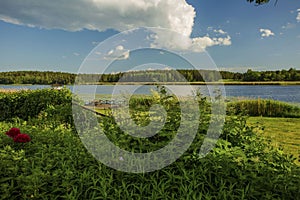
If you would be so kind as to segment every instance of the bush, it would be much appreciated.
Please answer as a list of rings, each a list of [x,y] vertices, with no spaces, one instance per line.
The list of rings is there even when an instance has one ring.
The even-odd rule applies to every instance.
[[[246,117],[234,116],[227,117],[221,136],[213,150],[204,158],[200,157],[199,153],[210,119],[208,113],[201,113],[200,126],[195,139],[189,149],[174,163],[163,169],[148,173],[142,173],[138,174],[121,172],[107,167],[95,159],[85,148],[75,131],[69,126],[65,126],[63,120],[69,119],[70,115],[65,113],[70,112],[70,108],[62,107],[64,103],[46,107],[36,118],[31,118],[27,121],[17,118],[0,124],[0,146],[0,198],[5,199],[294,199],[300,196],[300,168],[293,163],[294,158],[285,154],[279,149],[275,149],[265,140],[254,132],[254,127],[246,126]],[[106,129],[106,134],[113,143],[117,144],[123,149],[139,151],[154,150],[172,140],[172,136],[178,127],[176,123],[169,123],[155,136],[147,141],[143,138],[133,138],[123,133],[116,125],[112,118],[104,117],[99,124]],[[19,127],[21,132],[29,134],[32,140],[23,144],[15,143],[4,133],[11,127]],[[176,119],[178,113],[171,106],[179,106],[173,103],[165,107],[170,106],[170,119]],[[200,102],[199,106],[210,105]],[[138,110],[144,110],[140,106]],[[143,142],[147,142],[148,148]]]
[[[32,141],[25,144],[16,144],[4,134],[0,134],[0,194],[2,199],[111,199],[237,199],[293,199],[300,195],[300,185],[299,168],[291,162],[292,158],[284,154],[279,150],[270,148],[260,137],[253,133],[251,127],[245,126],[244,118],[236,117],[229,117],[226,121],[222,136],[215,149],[204,158],[200,158],[198,154],[202,139],[195,140],[187,152],[174,163],[163,169],[154,172],[143,174],[136,174],[120,172],[105,166],[94,159],[86,150],[78,137],[74,134],[72,130],[64,126],[57,127],[53,130],[51,126],[42,127],[30,125],[26,121],[20,120],[13,122],[0,122],[0,131],[5,132],[9,127],[16,126],[31,136]],[[203,134],[199,133],[198,137],[203,139]],[[118,138],[112,142],[118,142]]]
[[[30,118],[35,117],[42,111],[52,106],[62,106],[71,105],[72,99],[72,94],[70,90],[66,89],[59,90],[51,89],[42,89],[38,90],[26,90],[28,91],[22,90],[17,92],[9,93],[0,93],[0,109],[2,112],[0,116],[0,121],[11,119],[17,117],[26,120]]]

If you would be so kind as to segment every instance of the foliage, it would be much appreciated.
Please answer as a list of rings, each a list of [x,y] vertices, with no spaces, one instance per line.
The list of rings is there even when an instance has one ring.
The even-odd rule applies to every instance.
[[[245,100],[230,102],[227,105],[229,115],[230,114],[240,114],[252,116],[276,117],[300,117],[300,108],[297,106],[293,105],[283,102],[272,100],[268,100],[259,99],[255,100]]]
[[[15,117],[19,117],[19,118],[27,120],[31,117],[35,117],[42,111],[52,106],[60,106],[62,107],[71,105],[72,95],[71,91],[67,89],[58,90],[52,89],[43,89],[39,90],[34,90],[24,91],[22,90],[17,92],[11,93],[0,93],[0,109],[2,112],[0,117],[0,121],[11,119]]]
[[[67,121],[59,124],[59,115],[63,112],[55,111],[51,106],[44,109],[38,117],[25,120],[18,118],[0,123],[0,146],[0,199],[294,199],[300,196],[300,168],[293,163],[294,158],[285,154],[279,149],[272,148],[267,141],[253,131],[253,127],[247,126],[245,117],[237,116],[229,116],[226,120],[221,137],[213,151],[203,158],[199,157],[199,151],[206,133],[211,118],[207,112],[200,113],[204,116],[199,119],[200,126],[195,139],[189,149],[174,163],[163,169],[149,173],[134,174],[117,171],[97,162],[85,148],[75,131]],[[147,147],[142,139],[135,139],[125,136],[110,117],[99,119],[101,126],[107,129],[106,133],[112,142],[126,149],[133,149],[140,151],[156,149],[171,140],[178,127],[176,120],[178,116],[176,99],[165,93],[159,93],[152,101],[161,102],[168,110],[169,120],[175,119],[174,123],[170,124],[166,123],[166,127],[155,137],[149,139],[148,144],[153,145]],[[31,142],[22,144],[13,142],[5,133],[10,127],[19,127],[21,131],[30,134]],[[210,111],[203,98],[199,98],[199,105],[202,110]],[[136,121],[141,121],[138,111],[131,111],[137,115],[132,115]],[[142,113],[148,110],[140,105],[137,107]],[[46,116],[46,120],[42,116]]]
[[[242,80],[245,81],[299,81],[300,79],[300,72],[295,69],[291,68],[288,70],[284,70],[278,71],[280,70],[274,71],[262,71],[264,72],[253,71],[250,69],[248,69],[246,73],[243,74]]]
[[[222,138],[213,152],[200,159],[194,148],[201,144],[201,140],[195,143],[181,158],[171,165],[161,170],[145,174],[134,174],[119,172],[109,168],[98,162],[87,152],[78,137],[69,129],[62,126],[53,129],[47,126],[42,127],[20,120],[13,123],[0,123],[0,131],[14,124],[32,135],[32,142],[21,146],[13,142],[3,135],[0,136],[0,155],[1,159],[0,170],[0,193],[2,199],[102,199],[199,199],[203,198],[224,199],[260,199],[292,199],[299,195],[299,168],[291,163],[291,158],[285,155],[279,150],[272,149],[266,150],[267,148],[260,138],[253,133],[250,128],[246,128],[242,118],[232,118],[227,121]]]
[[[269,3],[270,0],[248,0],[246,1],[251,3],[254,2],[257,4],[255,5],[261,5],[267,3]]]
[[[270,2],[270,0],[247,0],[247,2],[251,2],[249,3],[255,2],[256,5],[262,5]],[[276,0],[274,5],[276,6],[278,2],[278,0]]]
[[[74,83],[75,78],[75,74],[66,73],[60,72],[54,72],[46,71],[48,72],[32,71],[17,71],[15,72],[1,72],[0,75],[0,84],[47,84],[45,85],[54,84],[70,84]]]
[[[288,69],[290,70],[264,71],[254,71],[250,69],[246,73],[224,71],[206,70],[192,70],[188,69],[168,70],[158,70],[138,71],[122,72],[111,74],[80,74],[76,76],[75,74],[56,72],[21,71],[17,72],[0,72],[0,84],[73,84],[76,78],[76,83],[83,83],[88,84],[95,83],[123,82],[183,82],[187,81],[189,82],[218,81],[222,79],[226,79],[236,81],[300,81],[300,71],[293,68]]]

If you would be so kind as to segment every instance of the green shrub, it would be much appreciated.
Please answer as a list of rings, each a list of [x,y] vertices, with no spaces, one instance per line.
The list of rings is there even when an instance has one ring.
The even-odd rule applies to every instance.
[[[0,199],[295,199],[300,196],[300,168],[293,163],[294,158],[285,154],[279,149],[274,149],[264,138],[254,133],[254,127],[246,126],[246,117],[234,116],[228,116],[225,123],[221,136],[213,150],[204,158],[200,157],[199,152],[209,124],[211,119],[208,113],[203,112],[199,122],[200,126],[197,134],[191,146],[177,161],[163,169],[148,173],[142,173],[138,174],[121,172],[107,167],[98,161],[87,151],[73,128],[65,125],[64,119],[68,124],[70,108],[62,106],[65,104],[48,105],[37,117],[26,120],[15,118],[9,121],[0,122]],[[133,138],[123,133],[116,125],[112,118],[107,117],[99,119],[101,127],[105,128],[107,135],[111,141],[124,149],[143,152],[147,150],[154,150],[169,142],[178,127],[178,122],[167,124],[157,135],[150,138],[146,141],[142,138]],[[29,134],[32,140],[24,144],[14,143],[12,139],[6,136],[5,131],[12,127],[20,128],[21,132]],[[177,105],[173,103],[165,106],[169,109],[170,120],[178,118]],[[204,107],[210,107],[201,100],[198,105]],[[133,115],[138,122],[138,115]],[[147,110],[139,107],[142,111]]]
[[[3,132],[14,125],[31,136],[32,141],[25,144],[16,144],[4,134],[0,134],[0,194],[2,199],[203,199],[294,199],[300,195],[300,181],[299,168],[291,162],[292,158],[283,154],[281,150],[273,149],[258,136],[252,132],[252,128],[245,126],[244,118],[236,117],[228,117],[221,138],[218,142],[216,148],[204,158],[200,158],[198,153],[204,136],[201,132],[185,154],[174,163],[163,169],[149,173],[141,174],[123,173],[107,167],[96,161],[84,147],[80,140],[69,127],[61,126],[54,128],[49,124],[41,127],[22,120],[17,120],[13,122],[0,122],[0,131]],[[120,140],[116,138],[113,142]]]
[[[72,98],[72,94],[70,90],[66,89],[59,90],[51,89],[41,89],[39,90],[30,90],[26,91],[22,90],[17,92],[9,93],[0,93],[0,111],[1,109],[0,121],[11,119],[17,117],[26,120],[32,117],[36,117],[40,112],[51,106],[60,106],[71,105]]]

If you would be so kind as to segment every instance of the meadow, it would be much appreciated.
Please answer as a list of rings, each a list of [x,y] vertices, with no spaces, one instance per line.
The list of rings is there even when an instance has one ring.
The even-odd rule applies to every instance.
[[[274,131],[277,123],[277,128],[288,125],[287,129],[290,140],[294,137],[299,123],[297,107],[279,102],[268,101],[255,103],[261,107],[255,107],[256,112],[251,112],[254,102],[234,103],[228,105],[226,120],[216,147],[203,158],[199,156],[199,151],[204,139],[211,118],[210,114],[211,104],[203,97],[197,99],[199,108],[202,114],[199,120],[199,125],[195,139],[185,153],[175,162],[163,169],[147,173],[128,173],[115,170],[97,161],[87,150],[82,143],[73,122],[72,110],[72,93],[66,89],[60,90],[44,89],[40,90],[0,93],[0,157],[0,199],[7,199],[297,199],[300,195],[300,168],[295,162],[297,158],[295,152],[278,148],[275,144],[281,141],[282,134],[281,130]],[[99,125],[106,129],[105,133],[110,140],[127,151],[141,152],[150,151],[160,148],[168,143],[174,136],[179,125],[178,114],[178,99],[159,90],[153,98],[134,98],[130,101],[131,115],[138,124],[147,124],[151,118],[143,113],[149,112],[149,107],[154,103],[160,103],[166,108],[167,116],[165,127],[156,135],[147,139],[130,137],[122,132],[116,125],[114,119],[109,116],[109,110],[105,111],[108,117],[99,117]],[[15,142],[5,134],[14,126],[30,136],[31,141],[24,143]],[[299,146],[299,141],[296,137],[294,145]],[[276,118],[265,118],[270,115]],[[293,118],[278,118],[279,117],[295,117]],[[268,138],[271,134],[275,138]]]
[[[285,118],[263,117],[249,117],[246,122],[251,126],[257,127],[257,133],[263,135],[267,139],[271,141],[272,145],[277,148],[282,148],[284,152],[294,155],[296,159],[295,163],[300,166],[300,131],[299,133],[300,127],[300,118]]]

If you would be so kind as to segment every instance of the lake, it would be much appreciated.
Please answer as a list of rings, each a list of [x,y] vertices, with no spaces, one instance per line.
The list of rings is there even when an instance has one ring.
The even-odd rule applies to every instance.
[[[298,85],[283,86],[275,85],[225,85],[226,96],[228,97],[257,99],[257,98],[278,100],[287,102],[291,102],[300,103],[300,86]],[[96,88],[96,94],[112,94],[115,88],[115,94],[127,93],[139,86],[131,85],[122,86],[122,91],[118,88],[113,85],[91,85],[82,85],[80,86],[76,86],[77,92],[75,93],[88,93],[88,91],[94,91]],[[0,90],[1,88],[8,89],[33,89],[52,88],[48,85],[0,85]],[[135,94],[150,94],[151,88],[155,90],[155,86],[146,85],[139,88],[135,91]],[[170,85],[173,91],[179,92],[180,94],[185,95],[186,90],[187,86],[182,85],[172,86]],[[208,96],[209,94],[207,86],[203,85],[194,85],[193,88],[199,88],[201,92],[204,96]],[[66,87],[70,88],[73,92],[73,85]],[[212,90],[215,86],[211,85],[209,86]]]

